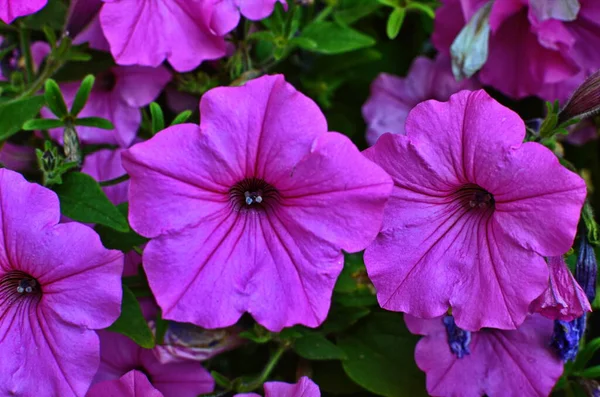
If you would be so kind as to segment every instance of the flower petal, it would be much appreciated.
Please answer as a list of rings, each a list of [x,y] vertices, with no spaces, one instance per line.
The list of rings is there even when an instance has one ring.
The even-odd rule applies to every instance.
[[[5,23],[10,24],[15,18],[35,13],[41,9],[47,4],[47,0],[0,0],[0,20],[4,21]]]
[[[121,98],[128,106],[136,108],[144,107],[157,98],[160,93],[165,87],[172,77],[170,73],[163,65],[155,68],[139,66],[132,66],[130,67],[118,67],[113,69],[116,79],[116,84],[113,90],[116,91]]]
[[[294,384],[290,384],[282,382],[268,382],[264,384],[265,393],[265,397],[320,397],[321,395],[319,388],[310,378],[303,376]]]
[[[93,385],[85,396],[88,397],[104,397],[108,396],[137,397],[163,397],[163,394],[154,387],[143,373],[137,370],[132,370],[127,373],[117,380],[106,381]]]

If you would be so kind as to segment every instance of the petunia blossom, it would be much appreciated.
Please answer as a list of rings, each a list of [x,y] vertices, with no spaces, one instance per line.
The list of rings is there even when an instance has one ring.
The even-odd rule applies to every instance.
[[[519,99],[529,95],[538,95],[549,100],[564,98],[566,90],[573,85],[572,79],[583,79],[600,67],[600,55],[593,49],[600,45],[600,4],[594,0],[579,0],[580,8],[557,8],[554,0],[505,0],[493,2],[488,22],[491,30],[488,46],[489,54],[486,64],[480,69],[479,78],[483,84],[492,86],[505,94]],[[466,22],[470,20],[479,8],[487,4],[487,0],[444,0],[436,14],[435,27],[432,40],[436,47],[444,53],[448,53],[453,41]]]
[[[268,17],[272,12],[276,3],[280,3],[286,6],[286,0],[215,0],[210,21],[210,29],[220,36],[223,36],[236,28],[239,23],[241,15],[250,20],[257,21]]]
[[[470,334],[469,353],[459,358],[449,344],[451,340],[442,318],[422,319],[405,315],[406,324],[411,333],[425,336],[416,344],[415,359],[418,367],[426,373],[426,386],[429,394],[438,397],[479,397],[484,395],[510,397],[537,397],[548,396],[563,370],[562,362],[550,347],[553,330],[553,321],[538,315],[529,316],[517,330],[484,329]]]
[[[83,396],[88,389],[100,362],[99,340],[95,330],[109,327],[119,316],[122,296],[121,277],[123,258],[121,252],[104,249],[96,232],[88,227],[74,222],[59,225],[60,213],[59,201],[55,193],[39,185],[27,182],[21,175],[5,169],[0,169],[0,230],[3,236],[0,240],[0,359],[0,395],[23,396],[44,395]]]
[[[404,124],[409,111],[420,102],[431,99],[443,101],[448,99],[450,95],[464,89],[476,89],[478,85],[475,80],[469,79],[457,82],[453,75],[448,57],[440,55],[434,60],[424,57],[418,57],[414,60],[406,77],[401,78],[385,73],[380,74],[371,85],[371,94],[362,109],[363,116],[368,126],[366,138],[369,145],[373,145],[381,135],[387,132],[404,134]]]
[[[265,397],[320,397],[321,395],[319,388],[310,378],[303,376],[295,384],[291,384],[283,382],[266,382],[264,385]],[[260,395],[255,393],[244,393],[240,394],[237,394],[233,397],[260,397]]]
[[[0,19],[9,25],[16,18],[35,13],[43,8],[47,4],[48,0],[0,0]]]
[[[138,370],[131,370],[124,375],[119,379],[101,382],[96,384],[90,389],[86,395],[86,397],[163,397],[163,394],[152,385],[145,374],[144,374]]]
[[[95,84],[88,101],[78,117],[101,117],[110,120],[115,126],[114,132],[93,127],[77,127],[77,132],[83,144],[114,144],[124,147],[130,146],[135,139],[141,120],[140,108],[148,104],[156,98],[171,79],[170,73],[163,66],[155,68],[133,66],[129,67],[116,67],[97,76]],[[61,90],[70,108],[80,84],[73,82],[61,84]],[[62,129],[52,129],[49,134],[58,141],[62,142]],[[42,111],[42,116],[50,118],[55,117],[45,107]]]
[[[130,220],[133,230],[152,239],[144,250],[143,264],[151,288],[166,319],[196,324],[204,328],[223,328],[234,324],[247,311],[261,324],[273,332],[298,323],[315,328],[326,318],[333,288],[343,264],[342,250],[354,253],[365,248],[379,232],[384,207],[391,189],[391,179],[381,168],[364,158],[348,138],[338,133],[328,132],[325,118],[315,103],[297,91],[279,75],[257,78],[240,87],[218,87],[204,94],[200,103],[201,125],[185,124],[170,127],[123,153],[123,164],[130,176]]]
[[[167,397],[194,397],[200,394],[212,392],[214,388],[214,381],[208,372],[197,362],[190,361],[164,364],[158,361],[151,349],[145,349],[139,346],[126,336],[108,331],[100,331],[101,364],[92,384],[119,379],[132,370],[142,371],[148,378],[153,386]]]
[[[591,311],[591,306],[585,293],[580,286],[567,266],[562,256],[548,258],[548,264],[550,272],[549,284],[546,290],[532,304],[530,310],[541,314],[549,318],[557,320],[570,321],[582,316],[586,312]]]
[[[222,58],[225,54],[225,39],[210,30],[210,22],[214,1],[201,0],[197,1],[181,0],[106,0],[100,12],[100,20],[103,32],[110,46],[111,53],[119,65],[136,65],[158,67],[166,58],[176,71],[183,72],[194,70],[202,61]]]
[[[586,195],[586,185],[579,176],[563,167],[551,151],[538,143],[523,143],[526,127],[517,114],[500,105],[481,89],[475,92],[463,91],[451,96],[449,102],[427,101],[419,104],[410,112],[406,122],[406,135],[384,134],[375,145],[364,152],[367,157],[383,167],[392,176],[395,185],[385,213],[382,229],[375,242],[366,250],[364,258],[368,274],[376,289],[379,303],[385,309],[405,312],[424,319],[441,316],[450,306],[459,327],[472,331],[485,327],[514,329],[525,319],[530,303],[544,291],[548,284],[548,269],[543,256],[558,256],[569,250],[573,242],[581,208]]]

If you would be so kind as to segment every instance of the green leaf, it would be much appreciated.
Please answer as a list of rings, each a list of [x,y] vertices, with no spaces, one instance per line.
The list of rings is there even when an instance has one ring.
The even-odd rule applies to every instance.
[[[263,327],[255,323],[253,328],[239,333],[239,336],[243,338],[248,339],[256,343],[261,344],[269,342],[272,338],[272,333],[267,330]]]
[[[404,8],[399,7],[394,9],[392,13],[389,16],[387,23],[386,31],[388,38],[393,39],[397,37],[402,26],[405,16],[406,12]]]
[[[102,225],[96,225],[95,230],[100,237],[103,244],[106,248],[119,250],[125,253],[130,252],[134,247],[143,245],[149,240],[141,236],[131,229],[126,232],[121,232],[109,227]],[[123,203],[116,206],[122,217],[127,218],[128,214],[128,203]]]
[[[228,390],[231,388],[231,380],[230,380],[225,376],[216,371],[211,371],[211,375],[213,379],[214,379],[216,384],[225,389]]]
[[[593,379],[596,378],[600,378],[600,366],[596,366],[594,367],[588,368],[583,371],[579,374],[580,377]]]
[[[46,100],[46,104],[53,114],[59,118],[65,118],[68,114],[68,110],[62,94],[58,85],[55,80],[51,79],[47,79],[45,85],[45,91],[44,96]]]
[[[402,314],[381,312],[373,314],[365,319],[349,333],[339,337],[338,345],[346,354],[348,358],[342,361],[343,368],[348,376],[355,382],[372,393],[388,397],[414,397],[427,396],[425,385],[425,376],[417,367],[414,361],[414,349],[419,337],[411,334],[405,327]]]
[[[163,112],[160,106],[155,102],[151,102],[149,108],[150,108],[152,124],[152,134],[154,135],[165,128],[164,117]]]
[[[42,130],[47,130],[64,126],[64,121],[57,119],[33,119],[28,121],[24,123],[22,129],[27,131]]]
[[[86,117],[84,118],[79,118],[74,121],[74,124],[80,126],[86,126],[99,128],[107,130],[112,130],[116,127],[108,120],[103,118],[97,117]]]
[[[68,8],[64,1],[58,0],[49,0],[46,6],[41,10],[25,19],[25,23],[28,28],[36,30],[42,30],[45,24],[46,25],[55,30],[62,30],[68,10]]]
[[[297,354],[306,359],[311,360],[327,360],[346,359],[346,354],[341,349],[322,335],[313,332],[312,334],[302,337],[295,342],[294,347]]]
[[[33,118],[39,113],[45,102],[44,96],[35,96],[33,97],[20,99],[7,102],[0,104],[0,141],[5,140],[20,130],[25,122]]]
[[[141,310],[139,303],[131,290],[127,286],[123,285],[123,297],[120,316],[107,330],[125,335],[131,339],[140,346],[149,349],[155,347],[155,341],[151,330],[150,330]]]
[[[369,0],[342,0],[333,15],[335,20],[343,24],[350,25],[374,12],[382,6],[377,1]]]
[[[352,51],[371,46],[375,44],[375,40],[371,37],[351,28],[339,25],[332,22],[313,22],[305,28],[300,37],[306,38],[312,40],[317,44],[317,48],[310,51],[326,54],[337,54]]]
[[[275,41],[276,36],[273,32],[269,31],[258,31],[249,35],[248,40],[257,40],[271,42]]]
[[[92,75],[87,75],[83,80],[75,96],[75,98],[71,107],[70,114],[75,117],[79,114],[84,107],[88,100],[91,91],[95,81],[95,77]]]
[[[363,396],[365,394],[353,394],[361,392],[365,393],[363,389],[355,383],[347,376],[342,367],[341,361],[329,361],[314,361],[310,363],[312,370],[312,374],[311,379],[318,385],[322,392],[326,392],[336,395],[345,395],[350,394],[359,396]]]
[[[333,306],[329,313],[325,322],[321,328],[321,332],[325,334],[335,333],[343,331],[356,323],[362,318],[370,314],[370,309],[363,307],[355,307]]]
[[[181,124],[186,122],[192,114],[192,111],[190,110],[185,110],[176,116],[173,120],[170,125],[172,126],[173,125]]]
[[[316,49],[318,44],[314,41],[305,37],[295,37],[290,39],[288,43],[293,46],[296,46],[304,49],[311,50]]]
[[[587,342],[582,348],[577,356],[576,360],[573,366],[573,371],[582,371],[590,360],[592,359],[598,350],[600,350],[600,337],[594,339]]]
[[[108,199],[96,181],[89,175],[77,172],[73,172],[63,176],[63,184],[54,186],[54,190],[59,197],[61,210],[62,214],[74,220],[85,223],[92,223],[101,224],[107,226],[124,233],[130,230],[127,220],[123,215]]]
[[[425,5],[427,4],[413,2],[406,5],[406,9],[409,10],[414,10],[419,11],[433,20],[435,17],[435,10],[429,5]]]

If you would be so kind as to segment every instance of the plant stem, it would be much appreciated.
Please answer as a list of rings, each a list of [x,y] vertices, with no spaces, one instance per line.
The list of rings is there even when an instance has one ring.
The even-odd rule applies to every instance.
[[[24,56],[26,73],[26,81],[29,85],[33,81],[34,77],[33,61],[31,51],[30,35],[30,31],[25,27],[21,24],[19,31],[19,38],[21,50],[22,55]]]
[[[130,178],[128,174],[124,174],[116,178],[99,182],[100,186],[104,187],[108,186],[112,186],[128,180]]]
[[[283,344],[278,346],[278,348],[271,356],[267,364],[261,373],[258,378],[249,383],[242,384],[238,387],[236,391],[241,393],[254,391],[255,390],[262,386],[269,377],[272,372],[285,351],[289,348]]]

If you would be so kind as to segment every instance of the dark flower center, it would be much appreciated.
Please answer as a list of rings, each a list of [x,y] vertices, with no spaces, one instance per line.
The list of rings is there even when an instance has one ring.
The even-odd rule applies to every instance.
[[[27,308],[32,304],[36,305],[40,300],[42,296],[42,291],[41,286],[37,280],[28,274],[21,271],[10,271],[0,277],[0,321],[10,307],[15,307],[19,310],[23,310]]]
[[[279,192],[271,185],[262,179],[251,177],[253,178],[246,178],[237,183],[229,190],[230,200],[235,210],[265,210],[273,206],[279,199]]]
[[[492,194],[477,185],[469,184],[462,187],[456,191],[455,196],[461,203],[463,207],[467,209],[480,210],[495,209],[495,200]]]

